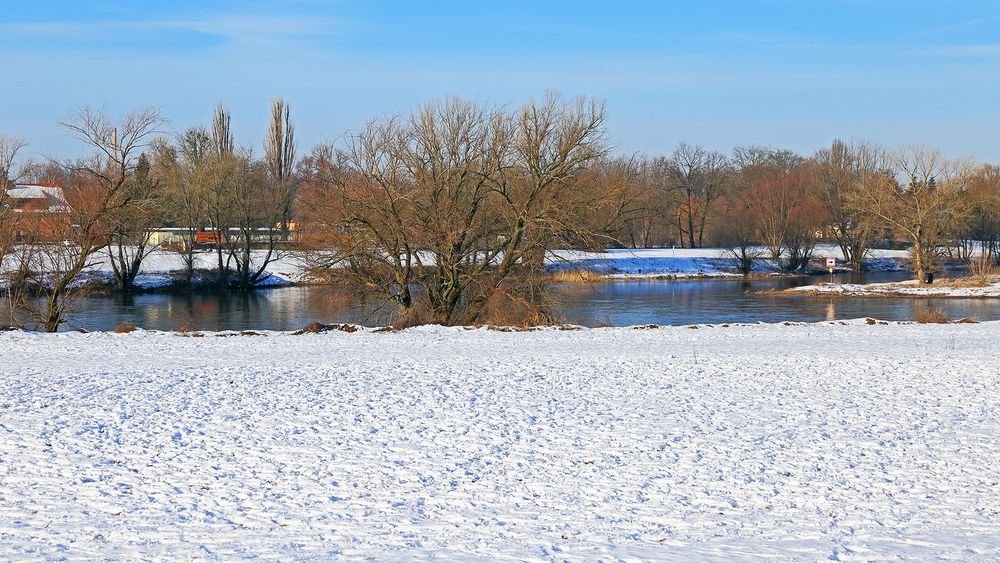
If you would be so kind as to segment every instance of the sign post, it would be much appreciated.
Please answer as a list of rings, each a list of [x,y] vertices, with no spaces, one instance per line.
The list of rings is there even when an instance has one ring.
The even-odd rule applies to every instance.
[[[828,269],[831,276],[831,283],[833,283],[833,273],[836,266],[836,258],[828,257],[826,260],[826,266]]]

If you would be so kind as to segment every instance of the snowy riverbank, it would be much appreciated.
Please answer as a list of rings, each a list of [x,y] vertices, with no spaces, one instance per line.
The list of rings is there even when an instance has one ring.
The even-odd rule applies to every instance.
[[[900,297],[923,298],[1000,298],[1000,280],[980,286],[974,285],[968,279],[940,280],[936,284],[922,285],[915,279],[901,282],[864,284],[847,284],[825,283],[795,287],[780,292],[789,295],[813,295],[855,297]]]
[[[146,257],[135,280],[135,287],[140,290],[155,291],[182,285],[184,262],[181,254],[157,249]],[[302,255],[296,252],[285,252],[280,254],[269,263],[265,277],[258,287],[278,287],[310,281],[304,270],[304,261]],[[112,264],[106,252],[100,252],[93,256],[91,266],[83,271],[76,281],[75,286],[96,289],[112,287],[114,278]],[[216,282],[215,269],[217,265],[217,257],[214,252],[202,251],[195,254],[195,270],[194,285],[214,286]],[[0,271],[11,271],[17,266],[14,257],[10,257],[3,265]],[[265,251],[253,251],[258,262],[262,260]]]
[[[697,249],[613,249],[602,252],[556,251],[546,260],[551,271],[586,271],[608,279],[705,278],[741,277],[736,271],[735,261],[726,249],[715,248]],[[183,262],[180,254],[156,249],[145,260],[135,281],[136,288],[149,291],[161,290],[181,285]],[[258,287],[274,287],[305,283],[322,283],[307,272],[307,259],[303,253],[295,251],[282,252],[268,266],[269,277]],[[110,287],[113,281],[112,266],[105,252],[94,256],[94,265],[86,270],[77,281],[77,285],[95,288]],[[869,271],[897,271],[905,269],[906,251],[875,250],[866,263]],[[210,251],[201,251],[195,255],[196,285],[215,286],[216,255]],[[754,274],[764,276],[785,274],[774,260],[758,259],[754,266]],[[814,261],[819,268],[824,257],[835,257],[842,262],[842,254],[837,247],[824,245],[816,249]],[[15,267],[11,259],[4,267],[9,270]]]
[[[0,334],[0,542],[7,557],[128,558],[373,558],[662,559],[775,557],[781,559],[1000,558],[1000,452],[994,444],[1000,429],[999,375],[993,359],[1000,350],[1000,322],[969,325],[868,324],[857,321],[788,326],[766,325],[639,330],[611,329],[517,333],[428,327],[396,333],[344,332],[191,338],[169,333]]]
[[[729,250],[717,248],[696,249],[615,249],[602,252],[559,251],[550,262],[552,270],[581,270],[591,272],[609,279],[706,278],[742,277],[737,271],[736,263]],[[898,271],[906,269],[906,251],[874,250],[866,262],[868,271]],[[841,266],[837,268],[844,272],[842,252],[836,247],[825,245],[817,248],[814,257],[816,268],[822,268],[825,257],[837,258]],[[774,260],[761,258],[754,262],[753,271],[754,275],[779,275],[786,274]]]

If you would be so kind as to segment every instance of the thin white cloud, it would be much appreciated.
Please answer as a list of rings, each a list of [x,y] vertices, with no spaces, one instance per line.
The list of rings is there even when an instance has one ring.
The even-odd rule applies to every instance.
[[[919,32],[913,35],[918,36],[941,34],[968,28],[981,26],[993,22],[1000,21],[1000,16],[994,16],[992,17],[984,17],[972,19],[956,23]]]
[[[43,38],[79,39],[96,38],[123,31],[164,30],[191,31],[219,37],[234,41],[249,41],[268,38],[302,38],[340,35],[350,26],[348,21],[320,16],[293,16],[269,14],[209,14],[201,16],[139,20],[117,20],[86,22],[20,22],[0,24],[0,33],[15,36],[31,36]]]

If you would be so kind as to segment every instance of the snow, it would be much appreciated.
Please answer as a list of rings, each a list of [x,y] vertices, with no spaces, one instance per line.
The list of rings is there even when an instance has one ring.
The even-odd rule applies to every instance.
[[[635,279],[665,277],[677,278],[728,277],[739,276],[734,259],[728,250],[719,248],[679,249],[613,249],[602,252],[558,251],[550,260],[550,269],[578,269],[591,271],[610,279]],[[869,271],[895,271],[906,269],[903,263],[907,251],[873,250],[870,254],[866,264]],[[783,272],[775,261],[763,258],[754,261],[753,272],[759,275],[778,274]],[[827,257],[837,258],[843,265],[843,255],[839,248],[831,245],[820,245],[815,249],[814,260],[820,262]]]
[[[733,258],[726,249],[705,248],[701,249],[610,249],[604,252],[589,252],[566,250],[553,252],[547,261],[550,270],[588,270],[609,279],[739,277]],[[166,288],[176,283],[180,271],[184,268],[181,254],[157,249],[153,251],[145,260],[135,281],[137,287],[150,290]],[[273,287],[314,281],[306,270],[306,257],[302,252],[286,251],[279,254],[268,266],[270,277],[257,287]],[[905,251],[874,250],[867,262],[869,271],[896,271],[904,269]],[[112,279],[112,266],[105,252],[94,257],[95,264],[80,277],[78,284],[96,283],[110,283]],[[210,250],[196,253],[195,269],[212,270],[216,267],[216,254]],[[754,273],[764,275],[784,273],[773,260],[761,259],[755,262]],[[822,245],[816,248],[815,259],[820,261],[827,256],[842,259],[842,254],[838,248],[828,245]],[[15,268],[15,260],[10,257],[0,270]],[[425,263],[433,263],[433,257],[424,257]],[[259,255],[258,262],[263,256],[263,251],[253,251]]]
[[[917,279],[901,282],[864,284],[845,284],[825,283],[795,287],[784,291],[790,294],[814,294],[833,295],[853,297],[935,297],[958,298],[1000,298],[1000,281],[989,283],[980,287],[972,286],[964,286],[943,280],[937,284],[925,285],[920,285]]]
[[[146,257],[135,280],[136,287],[148,290],[163,289],[176,284],[184,267],[183,256],[179,253],[156,249]],[[304,270],[304,259],[300,252],[281,252],[272,257],[272,261],[268,264],[267,277],[259,283],[256,287],[271,287],[286,286],[293,283],[310,281]],[[113,279],[113,268],[106,251],[95,253],[92,260],[93,265],[80,275],[75,285],[80,286],[93,283],[110,284]],[[216,254],[212,251],[201,251],[195,254],[195,268],[202,270],[214,270],[217,263]],[[16,257],[8,257],[0,271],[10,271],[16,268]],[[261,263],[267,251],[253,250],[253,256],[257,264]],[[212,274],[210,283],[214,283],[214,274]]]
[[[854,321],[801,325],[765,325],[519,332],[427,327],[395,333],[207,334],[200,338],[167,333],[0,333],[0,545],[6,558],[133,559],[245,558],[288,559],[527,559],[537,560],[778,558],[783,559],[1000,558],[1000,452],[995,441],[1000,429],[1000,374],[993,359],[1000,350],[1000,323],[954,325],[872,324]]]

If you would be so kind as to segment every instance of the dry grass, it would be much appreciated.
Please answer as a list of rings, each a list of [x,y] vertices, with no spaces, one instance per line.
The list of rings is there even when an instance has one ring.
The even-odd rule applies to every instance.
[[[489,295],[478,320],[480,325],[509,327],[524,329],[540,326],[555,324],[556,319],[547,313],[541,304],[530,301],[503,289],[495,289]]]
[[[126,320],[119,323],[113,330],[114,333],[122,334],[126,333],[130,333],[138,330],[134,324]]]
[[[588,270],[569,269],[565,270],[557,270],[550,275],[553,282],[560,283],[594,283],[602,281],[603,277],[595,272]]]
[[[945,314],[939,310],[922,310],[917,312],[914,319],[917,323],[924,324],[945,324],[949,322]]]
[[[985,287],[1000,281],[1000,277],[991,271],[987,273],[974,274],[970,276],[965,277],[946,279],[932,285],[943,287],[952,288],[974,288]]]
[[[391,322],[391,329],[400,330],[412,327],[426,325],[432,323],[432,315],[428,307],[422,303],[418,303],[407,309],[399,309],[393,314]]]
[[[189,317],[183,319],[178,321],[175,326],[175,331],[183,333],[193,333],[196,329],[193,320]]]
[[[353,333],[360,330],[359,326],[348,324],[331,324],[329,325],[317,322],[310,322],[301,329],[292,333],[294,335],[313,334],[331,331],[339,331],[349,333]]]

